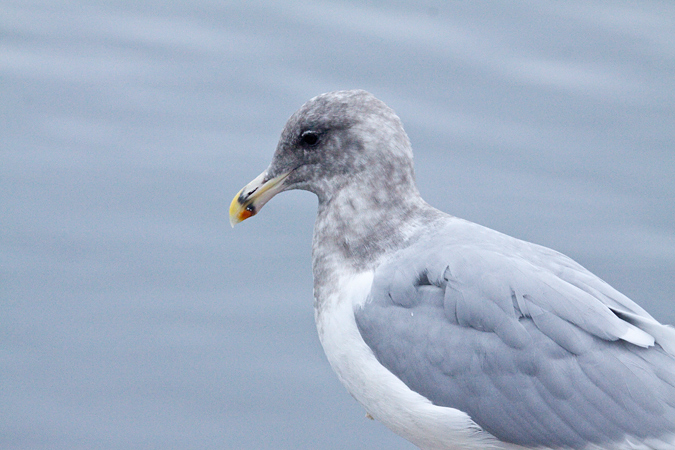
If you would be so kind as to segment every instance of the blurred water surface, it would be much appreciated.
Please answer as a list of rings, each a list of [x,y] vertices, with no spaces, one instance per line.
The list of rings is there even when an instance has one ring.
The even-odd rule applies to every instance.
[[[286,118],[306,100],[322,92],[350,88],[368,89],[399,112],[414,145],[420,190],[430,203],[451,213],[568,254],[644,306],[663,322],[675,323],[675,5],[671,2],[415,2],[411,1],[277,2],[52,1],[4,0],[0,10],[0,449],[413,449],[411,445],[369,419],[334,377],[319,345],[313,322],[309,242],[317,200],[305,191],[281,194],[257,217],[230,231],[226,209],[237,190],[267,166]]]

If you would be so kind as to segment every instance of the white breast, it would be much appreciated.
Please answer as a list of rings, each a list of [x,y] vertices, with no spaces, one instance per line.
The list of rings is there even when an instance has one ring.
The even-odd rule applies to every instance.
[[[339,277],[339,287],[331,297],[317,302],[322,308],[316,311],[316,321],[320,339],[330,364],[346,388],[364,407],[369,414],[403,437],[425,450],[484,449],[494,448],[503,449],[514,449],[519,448],[502,443],[488,433],[482,431],[465,413],[455,409],[436,406],[424,397],[409,389],[404,383],[378,362],[371,350],[363,340],[355,322],[354,309],[365,302],[373,280],[373,272],[365,272],[357,274],[346,274]]]

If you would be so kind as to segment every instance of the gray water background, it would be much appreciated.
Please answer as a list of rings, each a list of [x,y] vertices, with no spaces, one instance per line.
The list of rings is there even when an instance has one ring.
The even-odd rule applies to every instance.
[[[233,194],[267,166],[286,118],[310,97],[334,89],[367,88],[398,112],[414,144],[419,189],[430,203],[450,213],[565,252],[641,304],[662,321],[675,321],[675,2],[615,2],[484,2],[372,1],[368,2],[70,1],[4,0],[0,5],[0,449],[409,449],[413,447],[370,419],[340,385],[324,358],[313,323],[309,244],[317,200],[307,192],[289,192],[277,197],[256,217],[231,230],[226,212]]]

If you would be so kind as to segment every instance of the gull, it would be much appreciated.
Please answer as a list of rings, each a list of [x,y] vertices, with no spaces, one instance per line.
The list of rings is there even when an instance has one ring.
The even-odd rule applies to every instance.
[[[423,450],[484,449],[577,449],[582,450],[675,449],[675,329],[658,322],[641,307],[565,255],[441,212],[423,201],[416,186],[411,144],[395,112],[365,90],[325,93],[306,102],[286,123],[270,165],[235,196],[230,207],[231,226],[256,214],[274,195],[289,189],[305,189],[319,196],[312,246],[315,318],[318,334],[328,360],[341,382],[371,416]]]

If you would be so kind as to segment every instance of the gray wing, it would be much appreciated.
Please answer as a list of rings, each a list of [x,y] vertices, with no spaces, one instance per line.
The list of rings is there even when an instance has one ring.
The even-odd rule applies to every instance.
[[[638,306],[568,258],[544,248],[495,233],[498,245],[469,243],[428,239],[400,252],[376,270],[371,292],[365,304],[354,311],[358,328],[378,360],[408,386],[437,405],[466,411],[479,426],[502,440],[526,446],[557,446],[579,449],[587,445],[621,441],[628,436],[640,440],[667,436],[675,432],[675,358],[665,350],[673,346],[673,330],[659,324]]]

